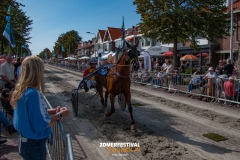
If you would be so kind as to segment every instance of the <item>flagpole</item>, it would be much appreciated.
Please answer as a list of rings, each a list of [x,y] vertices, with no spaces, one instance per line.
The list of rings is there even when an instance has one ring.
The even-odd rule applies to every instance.
[[[231,29],[230,34],[230,59],[233,60],[232,57],[233,59],[233,0],[231,0],[231,26],[230,31]]]

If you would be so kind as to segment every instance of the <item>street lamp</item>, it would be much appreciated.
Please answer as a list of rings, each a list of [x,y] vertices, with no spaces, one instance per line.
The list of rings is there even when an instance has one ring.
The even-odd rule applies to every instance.
[[[87,32],[86,33],[90,34],[94,34],[95,38],[95,42],[96,41],[96,34],[95,33]],[[94,50],[95,58],[96,58],[95,45],[95,43],[94,44]]]

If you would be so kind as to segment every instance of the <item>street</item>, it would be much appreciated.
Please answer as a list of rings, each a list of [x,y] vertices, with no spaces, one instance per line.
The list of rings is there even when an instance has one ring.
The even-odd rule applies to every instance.
[[[240,145],[237,143],[240,139],[239,135],[240,125],[237,118],[234,114],[226,113],[225,115],[199,107],[200,102],[191,106],[177,102],[180,99],[187,98],[178,96],[174,97],[175,102],[150,94],[155,91],[138,86],[132,86],[132,104],[141,104],[132,108],[137,130],[134,134],[130,130],[130,124],[128,110],[121,111],[117,104],[115,105],[116,111],[112,116],[107,118],[103,116],[103,112],[99,98],[91,96],[95,94],[94,90],[88,93],[79,90],[79,113],[77,117],[72,116],[65,123],[66,131],[70,133],[73,138],[73,146],[76,159],[80,158],[97,159],[101,156],[101,159],[114,159],[118,158],[123,159],[150,159],[154,158],[171,159],[238,159]],[[60,104],[66,106],[71,110],[71,90],[77,87],[82,78],[81,73],[58,68],[46,65],[46,69],[47,91],[46,95],[53,106]],[[124,156],[115,156],[106,153],[104,149],[99,147],[100,142],[136,142],[140,143],[141,153],[129,153]],[[216,133],[225,136],[228,140],[219,142],[215,142],[202,136],[204,133]],[[239,108],[231,108],[232,112],[239,113]],[[173,95],[166,92],[168,97]]]

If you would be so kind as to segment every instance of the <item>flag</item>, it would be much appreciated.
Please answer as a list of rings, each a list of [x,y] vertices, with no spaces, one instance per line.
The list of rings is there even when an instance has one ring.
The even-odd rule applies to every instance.
[[[125,46],[124,32],[125,28],[124,23],[124,18],[123,16],[122,27],[121,25],[122,35],[122,52],[124,50]]]
[[[65,52],[65,49],[63,45],[62,46],[62,52]]]
[[[7,15],[10,15],[11,13],[11,6],[8,6]]]
[[[27,47],[25,43],[23,41],[22,44],[22,48],[28,49],[27,48]]]
[[[14,39],[14,37],[11,24],[11,20],[10,16],[6,16],[7,24],[4,30],[3,35],[9,42],[11,45],[13,49],[16,45]]]

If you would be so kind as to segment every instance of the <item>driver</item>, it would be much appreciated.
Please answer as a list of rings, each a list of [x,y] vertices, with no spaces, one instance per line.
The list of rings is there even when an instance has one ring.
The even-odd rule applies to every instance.
[[[97,60],[93,58],[93,59],[90,60],[90,67],[89,67],[84,70],[83,77],[84,78],[88,75],[96,70]],[[96,84],[95,77],[93,76],[86,82],[84,82],[84,88],[85,92],[88,92],[90,87],[93,86],[97,85]]]

